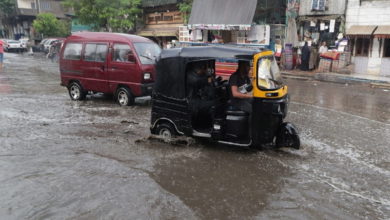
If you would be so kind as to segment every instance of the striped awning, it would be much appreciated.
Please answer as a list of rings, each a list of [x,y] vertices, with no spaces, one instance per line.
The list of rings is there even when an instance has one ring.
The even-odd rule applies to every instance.
[[[390,38],[390,26],[388,25],[384,25],[386,26],[378,26],[378,27],[375,31],[374,33],[375,37],[382,38]]]
[[[371,36],[373,34],[377,27],[376,25],[357,25],[355,26],[351,26],[348,30],[347,28],[346,35],[352,36],[354,35],[361,36]]]

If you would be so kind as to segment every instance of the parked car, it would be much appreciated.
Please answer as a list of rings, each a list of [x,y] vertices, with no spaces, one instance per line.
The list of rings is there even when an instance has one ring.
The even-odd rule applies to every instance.
[[[155,77],[155,58],[159,56],[161,50],[159,46],[149,39],[135,35],[112,33],[83,32],[74,34],[66,39],[61,49],[60,58],[61,85],[67,87],[71,100],[83,100],[86,96],[87,92],[99,92],[109,94],[113,94],[117,102],[122,106],[133,104],[135,97],[146,96],[151,95]]]
[[[29,39],[27,38],[23,38],[18,40],[20,41],[22,46],[21,46],[23,51],[27,51],[27,46]]]
[[[51,46],[54,42],[61,41],[65,40],[65,38],[50,38],[48,39],[44,42],[42,51],[46,53],[48,53]]]
[[[4,45],[4,50],[7,52],[15,51],[18,52],[22,50],[23,48],[22,43],[20,41],[16,40],[5,40]]]
[[[40,43],[36,46],[36,50],[42,52],[44,52],[44,45],[46,42],[47,41],[51,39],[49,38],[46,38],[42,39]]]

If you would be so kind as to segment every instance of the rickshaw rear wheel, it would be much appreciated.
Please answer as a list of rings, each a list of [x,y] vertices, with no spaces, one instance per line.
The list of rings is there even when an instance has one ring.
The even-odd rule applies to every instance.
[[[175,130],[173,126],[169,123],[162,123],[158,125],[157,126],[155,132],[158,136],[162,138],[164,142],[168,143],[171,142],[173,138],[177,135]]]

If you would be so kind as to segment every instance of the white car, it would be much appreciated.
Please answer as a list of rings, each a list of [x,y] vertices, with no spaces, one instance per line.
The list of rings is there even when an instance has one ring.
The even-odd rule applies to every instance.
[[[21,42],[17,40],[5,40],[4,43],[4,49],[6,52],[17,51],[21,51],[23,48],[23,46]]]
[[[24,51],[27,51],[27,46],[29,39],[25,38],[21,39],[18,40],[21,42],[22,48]]]
[[[49,50],[52,42],[56,41],[58,39],[54,38],[49,38],[51,39],[48,39],[44,42],[43,47],[43,51],[47,53]]]

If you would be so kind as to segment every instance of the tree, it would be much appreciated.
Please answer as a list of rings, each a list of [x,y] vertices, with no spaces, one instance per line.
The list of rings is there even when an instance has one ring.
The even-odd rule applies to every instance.
[[[95,30],[99,30],[103,29],[107,31],[124,32],[128,32],[135,27],[138,16],[141,12],[140,5],[142,0],[113,0],[109,1],[105,0],[67,0],[64,2],[64,6],[69,8],[73,8],[76,16],[81,24],[85,25],[89,25],[93,26]]]
[[[191,12],[192,6],[192,4],[193,0],[184,0],[183,2],[178,4],[179,10],[183,15],[185,25],[186,23],[187,25],[189,17]]]
[[[6,16],[8,16],[12,14],[15,10],[15,1],[13,0],[0,0],[0,11]]]
[[[35,31],[42,34],[46,37],[55,37],[53,36],[59,37],[64,36],[62,37],[69,35],[70,31],[70,29],[69,24],[65,21],[61,21],[56,18],[53,14],[49,13],[42,13],[38,14],[36,19],[33,22],[33,27]]]

